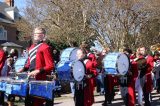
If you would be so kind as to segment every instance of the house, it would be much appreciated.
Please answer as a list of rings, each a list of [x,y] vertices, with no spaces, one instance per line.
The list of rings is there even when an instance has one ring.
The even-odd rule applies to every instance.
[[[0,44],[7,42],[7,41],[17,43],[19,44],[20,42],[18,40],[18,32],[19,32],[16,27],[16,23],[15,25],[16,20],[19,20],[21,17],[19,13],[18,9],[15,5],[14,7],[14,0],[5,0],[5,2],[0,2]]]
[[[21,43],[18,39],[18,35],[19,31],[17,30],[15,22],[20,19],[21,19],[21,14],[20,16],[19,11],[17,7],[15,6],[14,5],[14,0],[5,0],[4,2],[0,2],[0,44],[2,47],[4,45],[1,45],[2,44],[8,42],[12,42],[19,45],[22,45],[22,41]]]

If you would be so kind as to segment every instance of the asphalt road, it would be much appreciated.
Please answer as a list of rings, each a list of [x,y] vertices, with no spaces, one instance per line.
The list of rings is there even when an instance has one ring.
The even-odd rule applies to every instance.
[[[65,95],[61,95],[61,97],[56,97],[54,100],[54,106],[74,106],[74,102],[73,99],[72,94],[63,94]],[[160,101],[159,97],[160,99],[160,94],[157,94],[154,90],[152,93],[152,106],[160,106]],[[122,100],[121,95],[116,94],[115,98],[114,99],[114,100],[110,106],[125,106]],[[95,94],[95,104],[94,102],[93,106],[102,106],[102,104],[104,101],[104,97],[103,95],[101,96],[96,93]],[[17,99],[14,106],[24,106],[24,102],[18,102]]]
[[[61,95],[63,96],[59,98],[55,98],[54,106],[74,106],[74,102],[72,97],[71,96],[73,95],[69,94],[65,94],[67,95]],[[152,93],[152,106],[160,106],[160,102],[159,97],[160,99],[160,94],[157,94],[154,90]],[[121,96],[121,95],[116,94],[114,101],[113,100],[112,105],[109,106],[125,106],[123,103]],[[101,96],[95,95],[95,104],[94,102],[93,106],[102,106],[102,104],[104,101],[104,96]]]

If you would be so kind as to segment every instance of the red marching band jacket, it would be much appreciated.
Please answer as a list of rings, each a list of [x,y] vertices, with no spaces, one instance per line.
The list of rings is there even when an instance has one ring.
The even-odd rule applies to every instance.
[[[146,87],[146,92],[151,92],[153,88],[152,74],[151,73],[153,69],[154,65],[154,58],[152,56],[148,55],[146,58],[147,63],[145,64],[147,64],[147,68],[145,74],[146,78],[146,82],[145,80],[147,86]]]
[[[3,67],[5,63],[6,58],[5,53],[1,48],[0,51],[0,75],[1,77],[1,72]]]
[[[40,72],[36,77],[36,80],[46,80],[46,75],[49,74],[50,74],[54,67],[54,64],[52,56],[50,47],[46,43],[42,43],[38,49],[37,49],[35,61],[35,69],[42,71],[44,72]],[[25,69],[29,69],[30,65],[31,65],[30,62],[30,57],[29,57],[27,62],[25,66]],[[33,48],[35,47],[34,43],[29,49],[29,51]]]

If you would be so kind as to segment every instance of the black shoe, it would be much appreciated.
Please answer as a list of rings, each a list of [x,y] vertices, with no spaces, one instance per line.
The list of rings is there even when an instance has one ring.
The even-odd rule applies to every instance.
[[[104,102],[103,101],[102,106],[107,106],[107,104],[108,103]]]
[[[100,92],[100,96],[104,95],[104,93],[102,92]]]
[[[61,94],[58,94],[58,97],[61,97]]]
[[[110,101],[108,101],[108,105],[111,105],[113,103]]]

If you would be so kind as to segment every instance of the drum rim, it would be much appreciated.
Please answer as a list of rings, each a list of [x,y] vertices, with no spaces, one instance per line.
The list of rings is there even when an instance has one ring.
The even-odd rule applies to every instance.
[[[60,55],[60,61],[62,61],[61,56],[62,54],[65,50],[73,48],[70,54],[68,59],[71,60],[70,58],[71,54],[73,51],[73,50],[77,49],[81,49],[77,47],[69,47],[63,50],[62,51]]]
[[[37,80],[33,81],[29,81],[29,84],[37,83],[38,84],[47,84],[52,83],[50,84],[54,83],[54,81],[50,81],[42,80]]]

